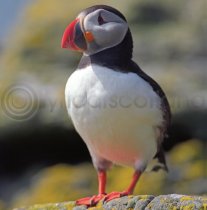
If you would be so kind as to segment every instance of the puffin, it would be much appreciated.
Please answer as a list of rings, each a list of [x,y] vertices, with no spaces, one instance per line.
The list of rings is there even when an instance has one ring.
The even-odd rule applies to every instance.
[[[160,169],[167,170],[166,162],[162,144],[167,134],[171,116],[170,107],[165,94],[159,85],[149,76],[132,60],[133,52],[133,41],[131,32],[127,21],[124,15],[119,11],[111,6],[103,5],[95,5],[81,11],[74,21],[67,26],[63,34],[61,46],[66,49],[81,52],[83,55],[77,68],[70,76],[67,82],[65,90],[65,97],[67,110],[75,128],[87,146],[91,156],[93,164],[98,174],[98,194],[93,196],[82,198],[76,201],[77,205],[95,206],[100,201],[108,202],[113,199],[132,194],[139,179],[142,174],[153,159],[157,160],[152,170],[156,171]],[[119,193],[115,191],[107,194],[106,190],[107,172],[113,164],[124,166],[134,167],[134,173],[131,181],[127,189]]]

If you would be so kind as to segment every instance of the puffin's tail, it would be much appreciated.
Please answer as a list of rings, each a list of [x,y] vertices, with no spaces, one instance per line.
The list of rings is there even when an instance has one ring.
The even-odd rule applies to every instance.
[[[167,172],[169,171],[167,166],[164,152],[163,148],[160,148],[159,152],[156,154],[151,164],[149,164],[149,167],[147,167],[146,171],[154,171],[156,172],[160,170],[161,169],[166,171]]]
[[[157,170],[162,169],[166,171],[167,172],[169,171],[166,163],[165,154],[163,149],[161,146],[161,148],[157,154],[155,155],[154,159],[157,159],[158,163],[158,164],[154,166],[152,170],[155,171],[159,171]]]

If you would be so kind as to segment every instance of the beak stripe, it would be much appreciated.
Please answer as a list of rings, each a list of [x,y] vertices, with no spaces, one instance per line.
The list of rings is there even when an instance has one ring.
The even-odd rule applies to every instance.
[[[81,29],[80,24],[80,22],[77,22],[75,26],[75,30],[74,35],[75,33],[74,38],[74,40],[73,40],[75,44],[80,50],[81,51],[83,51],[87,49],[87,45],[86,40],[84,34]]]

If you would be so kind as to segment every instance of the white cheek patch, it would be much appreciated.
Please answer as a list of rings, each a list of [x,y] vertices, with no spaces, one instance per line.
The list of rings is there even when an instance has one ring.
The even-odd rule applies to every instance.
[[[88,54],[93,54],[115,46],[121,43],[123,40],[128,30],[128,26],[127,22],[115,14],[105,10],[101,9],[99,9],[87,15],[84,19],[83,26],[84,24],[84,29],[85,31],[89,31],[93,34],[94,38],[94,42],[90,44],[88,44]],[[98,22],[98,18],[100,15],[104,19],[105,23],[101,25]]]
[[[127,24],[120,23],[116,23],[112,22],[104,25],[100,28],[95,28],[94,33],[95,38],[96,36],[96,42],[99,46],[106,47],[112,47],[118,45],[124,38],[127,32],[128,28]]]
[[[84,24],[82,25],[84,25],[84,29],[87,31],[93,31],[93,28],[96,26],[98,26],[98,21],[97,19],[99,14],[99,10],[96,11],[91,13],[86,16],[84,20]]]

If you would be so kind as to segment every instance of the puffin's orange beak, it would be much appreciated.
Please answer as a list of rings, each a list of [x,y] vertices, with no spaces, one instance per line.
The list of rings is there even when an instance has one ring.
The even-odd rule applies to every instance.
[[[87,45],[84,34],[82,31],[80,24],[80,20],[78,19],[77,19],[72,22],[72,23],[68,25],[64,32],[62,39],[61,46],[62,48],[66,48],[71,50],[80,51],[82,52],[86,50],[87,49]]]

